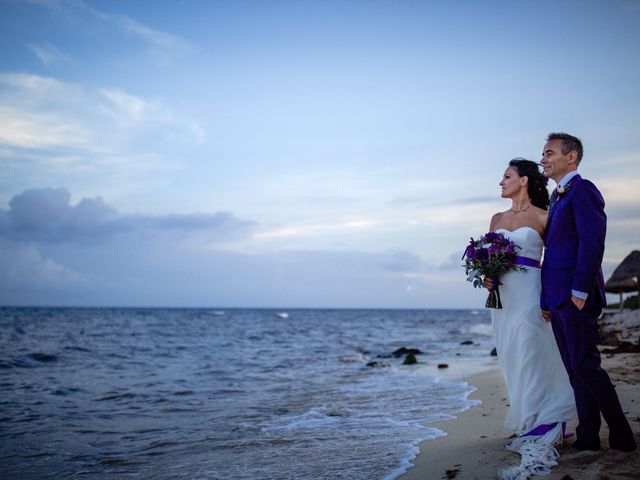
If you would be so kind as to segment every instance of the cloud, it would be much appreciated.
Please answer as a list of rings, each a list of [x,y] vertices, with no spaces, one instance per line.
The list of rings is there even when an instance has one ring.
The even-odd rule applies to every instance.
[[[300,251],[290,250],[274,253],[272,257],[281,261],[286,264],[295,263],[315,263],[339,266],[340,269],[351,269],[359,271],[373,271],[391,274],[418,274],[433,270],[433,266],[426,263],[417,255],[407,251],[397,250],[382,252],[360,252],[351,250],[335,251],[326,250]],[[313,262],[308,261],[315,258]]]
[[[438,266],[438,269],[442,271],[454,271],[463,272],[463,262],[462,257],[465,250],[460,250],[455,252],[450,255],[443,263]]]
[[[430,269],[430,266],[425,263],[419,256],[413,253],[405,251],[390,251],[379,257],[378,261],[374,263],[386,271],[398,273],[413,274],[426,271]]]
[[[259,239],[278,239],[290,237],[315,237],[327,235],[338,235],[360,230],[371,229],[380,223],[376,218],[360,218],[349,217],[340,219],[324,219],[324,221],[318,219],[308,220],[294,224],[274,228],[254,233],[254,238]]]
[[[100,283],[99,280],[91,275],[84,274],[44,256],[35,245],[22,245],[0,238],[0,263],[2,267],[0,274],[0,302],[7,304],[37,304],[42,295],[47,296],[55,296],[61,293],[72,293]]]
[[[182,38],[175,35],[153,29],[125,15],[111,15],[105,14],[94,9],[91,9],[97,16],[113,23],[125,31],[147,41],[168,54],[173,55],[179,55],[191,49],[191,44]]]
[[[461,268],[443,269],[405,248],[363,252],[356,248],[300,250],[282,248],[247,254],[228,246],[250,239],[254,224],[224,212],[213,213],[149,215],[120,213],[99,197],[85,198],[73,203],[71,194],[65,188],[26,190],[12,197],[7,210],[0,210],[0,260],[6,268],[0,269],[0,304],[22,304],[224,306],[259,306],[390,307],[397,308],[446,307],[453,291],[459,292],[466,303],[473,304],[475,297],[464,281]],[[208,244],[198,241],[204,236],[209,239]],[[38,280],[30,284],[31,277]]]
[[[638,167],[638,156],[624,155],[625,161],[617,164],[610,172],[618,172],[622,178],[615,178],[612,175],[596,182],[605,199],[605,211],[607,215],[607,232],[605,256],[605,261],[618,260],[623,258],[632,250],[638,248],[637,234],[640,229],[640,198],[637,193],[640,189],[640,180],[637,175]]]
[[[93,90],[52,78],[28,74],[10,73],[0,75],[0,86],[4,87],[0,92],[0,142],[6,145],[28,148],[44,148],[64,145],[87,147],[97,145],[94,149],[99,151],[107,149],[102,139],[127,136],[127,129],[133,126],[140,128],[164,128],[168,132],[177,130],[184,131],[186,140],[200,142],[204,139],[203,129],[193,120],[179,117],[162,100],[150,100],[116,89],[105,88]],[[115,134],[110,137],[107,133],[113,130]],[[118,124],[114,130],[114,118]]]
[[[6,268],[0,269],[0,304],[132,305],[294,307],[405,307],[446,306],[445,290],[453,285],[464,291],[466,286],[455,274],[456,282],[450,282],[446,274],[437,272],[414,254],[404,251],[395,251],[366,253],[355,251],[284,251],[249,255],[231,251],[194,249],[155,233],[146,237],[122,235],[109,242],[56,243],[52,242],[26,243],[0,237],[0,260]],[[63,210],[65,196],[63,191],[46,192],[51,197],[59,196],[55,210]],[[185,228],[181,219],[177,225],[170,219],[164,228]]]
[[[113,112],[115,117],[126,123],[134,123],[143,120],[152,113],[149,103],[138,97],[131,95],[119,90],[102,89],[101,94],[107,99],[114,108]],[[167,116],[163,114],[161,118]]]
[[[81,124],[70,119],[66,119],[61,116],[44,113],[29,112],[0,104],[0,144],[11,147],[38,149],[45,149],[61,147],[84,148],[90,148],[91,144],[89,131]]]
[[[46,149],[64,146],[74,148],[88,148],[94,143],[90,132],[86,127],[81,115],[76,114],[82,98],[87,99],[81,88],[71,84],[66,84],[55,79],[36,75],[18,74],[0,74],[0,81],[0,121],[0,144],[9,147],[40,149]],[[80,110],[87,109],[83,105]]]
[[[444,274],[426,269],[421,273],[412,271],[425,266],[418,259],[402,252],[384,252],[368,254],[352,251],[315,251],[311,252],[291,251],[260,255],[251,255],[219,250],[206,251],[189,249],[157,236],[143,240],[131,238],[114,245],[58,244],[24,245],[0,238],[0,259],[7,267],[0,270],[0,304],[61,305],[88,305],[268,307],[378,307],[403,308],[446,307],[453,289],[459,291],[464,302],[474,305],[473,291],[456,274],[453,282]]]
[[[103,89],[99,92],[108,102],[100,108],[115,120],[124,128],[137,124],[164,124],[186,128],[192,139],[201,144],[205,139],[204,129],[196,122],[190,121],[184,121],[179,118],[165,105],[159,101],[150,101],[134,95],[129,94],[119,89]]]
[[[26,0],[30,3],[57,11],[64,12],[71,12],[82,19],[82,14],[91,19],[97,19],[113,26],[128,34],[139,38],[152,46],[162,62],[166,63],[192,49],[191,44],[186,40],[176,35],[158,30],[151,27],[122,14],[110,14],[96,8],[81,0]]]
[[[203,128],[192,119],[182,117],[174,112],[161,100],[149,100],[118,89],[105,88],[94,90],[48,77],[18,73],[0,74],[0,147],[14,158],[29,161],[51,168],[64,168],[66,173],[71,168],[95,170],[125,163],[128,169],[148,171],[154,169],[176,168],[180,163],[177,152],[173,158],[171,152],[183,151],[184,147],[203,142],[205,137]]]
[[[26,47],[30,49],[41,61],[46,67],[48,67],[55,63],[69,60],[68,56],[56,47],[48,42],[37,44],[27,42]]]
[[[212,214],[176,214],[156,216],[140,215],[125,215],[108,205],[99,197],[82,199],[75,205],[70,205],[71,195],[65,188],[28,190],[13,197],[9,204],[9,210],[0,210],[0,235],[9,239],[48,243],[85,242],[92,242],[104,240],[120,234],[130,234],[152,232],[171,232],[185,234],[205,232],[208,236],[209,242],[215,243],[246,235],[253,226],[253,222],[238,219],[228,212],[219,212]]]
[[[463,206],[467,205],[490,204],[495,204],[497,199],[496,195],[486,195],[471,197],[449,199],[447,198],[435,198],[432,196],[419,195],[410,197],[406,196],[396,198],[391,200],[390,204],[399,207],[413,207],[418,208],[431,207],[443,205],[458,205]]]
[[[636,172],[629,172],[623,178],[613,179],[606,179],[598,182],[597,185],[604,197],[606,204],[605,208],[609,218],[615,218],[619,216],[623,219],[630,218],[640,218],[638,214],[640,211],[640,197],[637,193],[640,189],[640,179],[633,174]],[[637,171],[637,163],[635,166]]]

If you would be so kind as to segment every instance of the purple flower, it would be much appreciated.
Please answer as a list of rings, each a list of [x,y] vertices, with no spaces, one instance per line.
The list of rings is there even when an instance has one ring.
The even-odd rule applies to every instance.
[[[477,239],[471,238],[464,252],[463,256],[465,272],[476,287],[481,287],[482,283],[481,276],[488,276],[492,278],[496,278],[509,271],[523,268],[515,264],[517,245],[502,234],[497,232],[489,232]],[[469,276],[469,272],[477,272],[477,274]]]
[[[465,271],[468,281],[473,282],[474,287],[483,287],[483,277],[489,277],[494,279],[495,288],[490,291],[486,304],[487,308],[502,308],[499,293],[499,277],[506,272],[525,269],[515,264],[517,245],[501,234],[496,232],[489,232],[476,240],[472,238],[465,250],[463,256]]]

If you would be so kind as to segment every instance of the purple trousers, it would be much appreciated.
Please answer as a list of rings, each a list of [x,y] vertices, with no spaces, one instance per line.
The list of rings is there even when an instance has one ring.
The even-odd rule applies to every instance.
[[[574,391],[579,422],[576,432],[577,442],[598,448],[600,444],[599,435],[602,414],[609,428],[609,439],[610,447],[623,451],[631,451],[637,448],[633,433],[621,407],[616,391],[606,371],[602,369],[600,354],[597,346],[599,339],[597,328],[597,318],[600,313],[600,308],[589,308],[588,302],[583,310],[579,310],[570,300],[551,310],[551,318],[553,330],[564,364]]]

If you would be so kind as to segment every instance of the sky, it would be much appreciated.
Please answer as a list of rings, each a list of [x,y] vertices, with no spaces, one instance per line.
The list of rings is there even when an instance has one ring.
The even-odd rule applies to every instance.
[[[460,257],[470,237],[486,233],[492,213],[510,208],[509,201],[500,198],[499,182],[509,159],[519,156],[539,161],[547,133],[562,130],[582,138],[586,152],[579,171],[597,185],[605,196],[608,228],[603,268],[606,279],[627,254],[640,247],[640,0],[512,1],[246,1],[0,0],[0,305],[28,305],[319,308],[482,308],[487,293],[466,282]]]

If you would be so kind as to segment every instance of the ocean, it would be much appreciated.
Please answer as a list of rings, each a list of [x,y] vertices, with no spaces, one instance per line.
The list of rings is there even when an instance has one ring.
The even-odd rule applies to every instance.
[[[280,480],[395,479],[410,467],[419,442],[445,434],[429,424],[451,417],[475,404],[467,398],[474,388],[464,381],[469,375],[495,364],[489,312],[485,310],[285,310],[235,309],[0,308],[0,479],[111,478]],[[392,355],[400,347],[419,349],[418,364],[403,365],[404,355]]]

